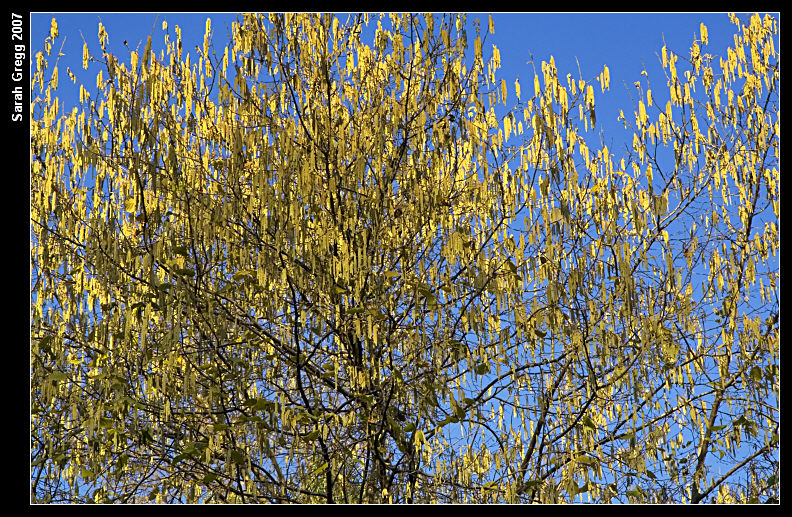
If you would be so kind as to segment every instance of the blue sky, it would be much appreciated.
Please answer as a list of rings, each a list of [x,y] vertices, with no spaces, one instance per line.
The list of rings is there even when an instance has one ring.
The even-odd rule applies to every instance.
[[[708,28],[709,43],[702,52],[725,56],[727,46],[732,45],[735,29],[726,12],[711,13],[493,13],[495,35],[487,34],[488,13],[468,13],[468,38],[471,50],[474,38],[473,23],[476,18],[481,19],[481,32],[486,35],[484,55],[489,58],[493,43],[500,51],[502,67],[498,72],[499,77],[505,79],[509,89],[509,107],[514,103],[514,80],[519,77],[524,100],[532,95],[534,70],[541,76],[541,63],[553,57],[562,84],[566,84],[566,75],[591,82],[608,66],[610,73],[610,92],[595,88],[597,126],[583,135],[592,150],[606,144],[618,161],[626,144],[631,147],[633,133],[617,120],[620,108],[629,122],[634,120],[633,112],[637,107],[635,82],[642,79],[641,72],[646,69],[656,101],[662,106],[668,98],[665,75],[659,61],[660,50],[664,44],[677,55],[683,58],[689,55],[689,49],[703,22]],[[164,34],[161,23],[166,20],[172,39],[175,25],[181,28],[185,52],[195,55],[195,47],[203,45],[206,17],[212,18],[213,42],[220,50],[227,44],[231,23],[237,19],[237,13],[31,13],[31,62],[48,34],[52,17],[57,18],[60,32],[49,67],[59,51],[64,55],[58,61],[61,75],[58,94],[63,111],[68,113],[78,99],[78,87],[66,78],[67,66],[92,93],[95,89],[96,65],[84,71],[81,66],[84,37],[93,56],[102,56],[97,35],[100,18],[109,36],[109,50],[128,63],[129,56],[123,41],[130,50],[143,49],[148,35],[152,35],[153,50],[163,49]],[[368,23],[372,30],[377,26],[375,20]],[[344,14],[338,14],[341,21],[346,18]]]
[[[629,119],[634,107],[628,93],[635,93],[634,82],[640,79],[642,70],[646,70],[657,94],[667,91],[659,57],[664,42],[676,54],[686,57],[702,22],[707,26],[709,35],[709,51],[714,54],[725,53],[726,46],[733,42],[734,27],[730,22],[726,13],[702,14],[599,14],[538,13],[534,14],[494,14],[495,33],[489,40],[501,49],[502,75],[509,85],[513,84],[513,77],[526,78],[520,82],[526,90],[532,92],[533,66],[527,63],[532,55],[537,71],[541,74],[541,61],[548,61],[553,56],[560,79],[571,73],[574,78],[582,78],[588,82],[596,77],[602,70],[604,65],[608,66],[611,78],[610,91],[605,93],[595,88],[598,127],[605,131],[607,144],[613,149],[608,141],[612,130],[619,130],[623,125],[616,121],[621,108]]]
[[[578,79],[578,66],[585,81],[593,79],[607,64],[611,75],[611,91],[606,93],[596,92],[598,125],[605,131],[617,130],[622,126],[616,120],[620,108],[629,116],[633,108],[628,92],[645,68],[655,80],[653,89],[659,93],[664,82],[657,54],[664,43],[678,55],[685,57],[702,21],[709,29],[709,53],[721,54],[732,41],[734,31],[726,13],[578,13],[497,13],[493,15],[496,34],[488,36],[487,43],[497,45],[501,53],[502,67],[499,74],[512,86],[516,77],[520,77],[525,92],[532,90],[533,66],[529,63],[532,59],[538,72],[542,62],[554,57],[560,78],[569,73]],[[95,81],[80,66],[82,54],[82,33],[93,52],[99,50],[97,34],[99,18],[109,33],[111,49],[122,57],[125,53],[122,42],[126,40],[130,49],[145,45],[146,38],[152,31],[154,47],[163,42],[161,24],[166,19],[170,28],[180,25],[187,50],[193,50],[195,45],[202,45],[206,17],[211,17],[216,45],[224,46],[226,29],[237,16],[232,13],[31,13],[31,55],[40,50],[53,16],[57,18],[61,37],[57,43],[59,47],[66,36],[60,63],[62,71],[67,66],[89,86]],[[468,22],[480,17],[484,32],[487,26],[487,14],[468,13]],[[61,88],[69,88],[65,81],[61,81]]]

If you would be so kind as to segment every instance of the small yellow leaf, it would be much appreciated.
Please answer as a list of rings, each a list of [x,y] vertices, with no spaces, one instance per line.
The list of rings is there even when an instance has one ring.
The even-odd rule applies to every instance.
[[[645,126],[648,117],[647,116],[646,110],[643,101],[639,101],[639,124],[641,127]]]

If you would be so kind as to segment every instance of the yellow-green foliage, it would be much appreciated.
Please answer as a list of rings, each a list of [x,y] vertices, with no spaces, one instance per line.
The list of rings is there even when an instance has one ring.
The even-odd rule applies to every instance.
[[[463,16],[244,14],[231,26],[228,47],[216,46],[222,31],[207,19],[203,47],[183,49],[180,27],[161,26],[141,49],[110,53],[105,28],[99,24],[100,55],[83,50],[83,68],[98,70],[95,83],[81,84],[78,106],[66,114],[58,97],[57,20],[36,62],[32,85],[32,313],[31,372],[32,496],[36,501],[157,502],[493,502],[632,501],[636,502],[747,501],[773,492],[771,456],[777,452],[779,135],[777,27],[772,17],[736,18],[735,46],[713,58],[704,25],[687,56],[660,49],[666,81],[642,82],[634,116],[620,117],[635,134],[627,154],[583,138],[596,124],[595,97],[611,88],[608,66],[589,82],[543,62],[523,92],[498,77],[500,54]]]

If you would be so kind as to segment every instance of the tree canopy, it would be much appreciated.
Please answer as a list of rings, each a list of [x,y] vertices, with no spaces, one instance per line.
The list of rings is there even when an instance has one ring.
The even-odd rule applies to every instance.
[[[97,74],[95,83],[79,85],[79,100],[58,98],[57,19],[33,65],[31,124],[31,500],[35,502],[289,502],[340,503],[777,502],[779,436],[779,57],[773,16],[734,16],[734,47],[710,50],[704,24],[689,49],[658,49],[665,77],[636,77],[640,98],[619,117],[634,136],[625,149],[611,149],[588,138],[596,124],[595,97],[608,94],[610,70],[583,79],[544,61],[524,87],[499,79],[500,51],[486,42],[495,25],[457,15],[244,14],[230,27],[227,45],[207,18],[203,48],[184,50],[179,26],[153,31],[144,48],[111,51],[103,24],[97,28],[101,54],[84,47],[82,65]]]

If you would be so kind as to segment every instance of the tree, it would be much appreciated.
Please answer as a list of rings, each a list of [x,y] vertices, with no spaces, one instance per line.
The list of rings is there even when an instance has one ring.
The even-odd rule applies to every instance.
[[[163,25],[164,47],[111,52],[106,29],[99,24],[100,56],[84,50],[82,67],[98,69],[95,85],[81,86],[78,106],[66,114],[58,97],[58,63],[51,53],[59,36],[55,19],[33,73],[31,223],[31,498],[39,502],[558,502],[579,500],[637,502],[777,501],[778,495],[778,367],[779,61],[773,17],[733,18],[736,44],[718,59],[708,53],[705,25],[687,54],[661,48],[665,87],[651,90],[648,76],[639,78],[634,117],[620,117],[635,136],[625,152],[590,145],[583,137],[596,126],[595,88],[609,89],[608,67],[594,80],[560,74],[552,59],[536,72],[531,97],[498,78],[499,50],[485,57],[486,32],[463,16],[245,15],[230,27],[229,45],[218,51],[209,19],[204,44],[193,53],[183,50],[180,28]],[[471,56],[467,30],[475,30]]]

